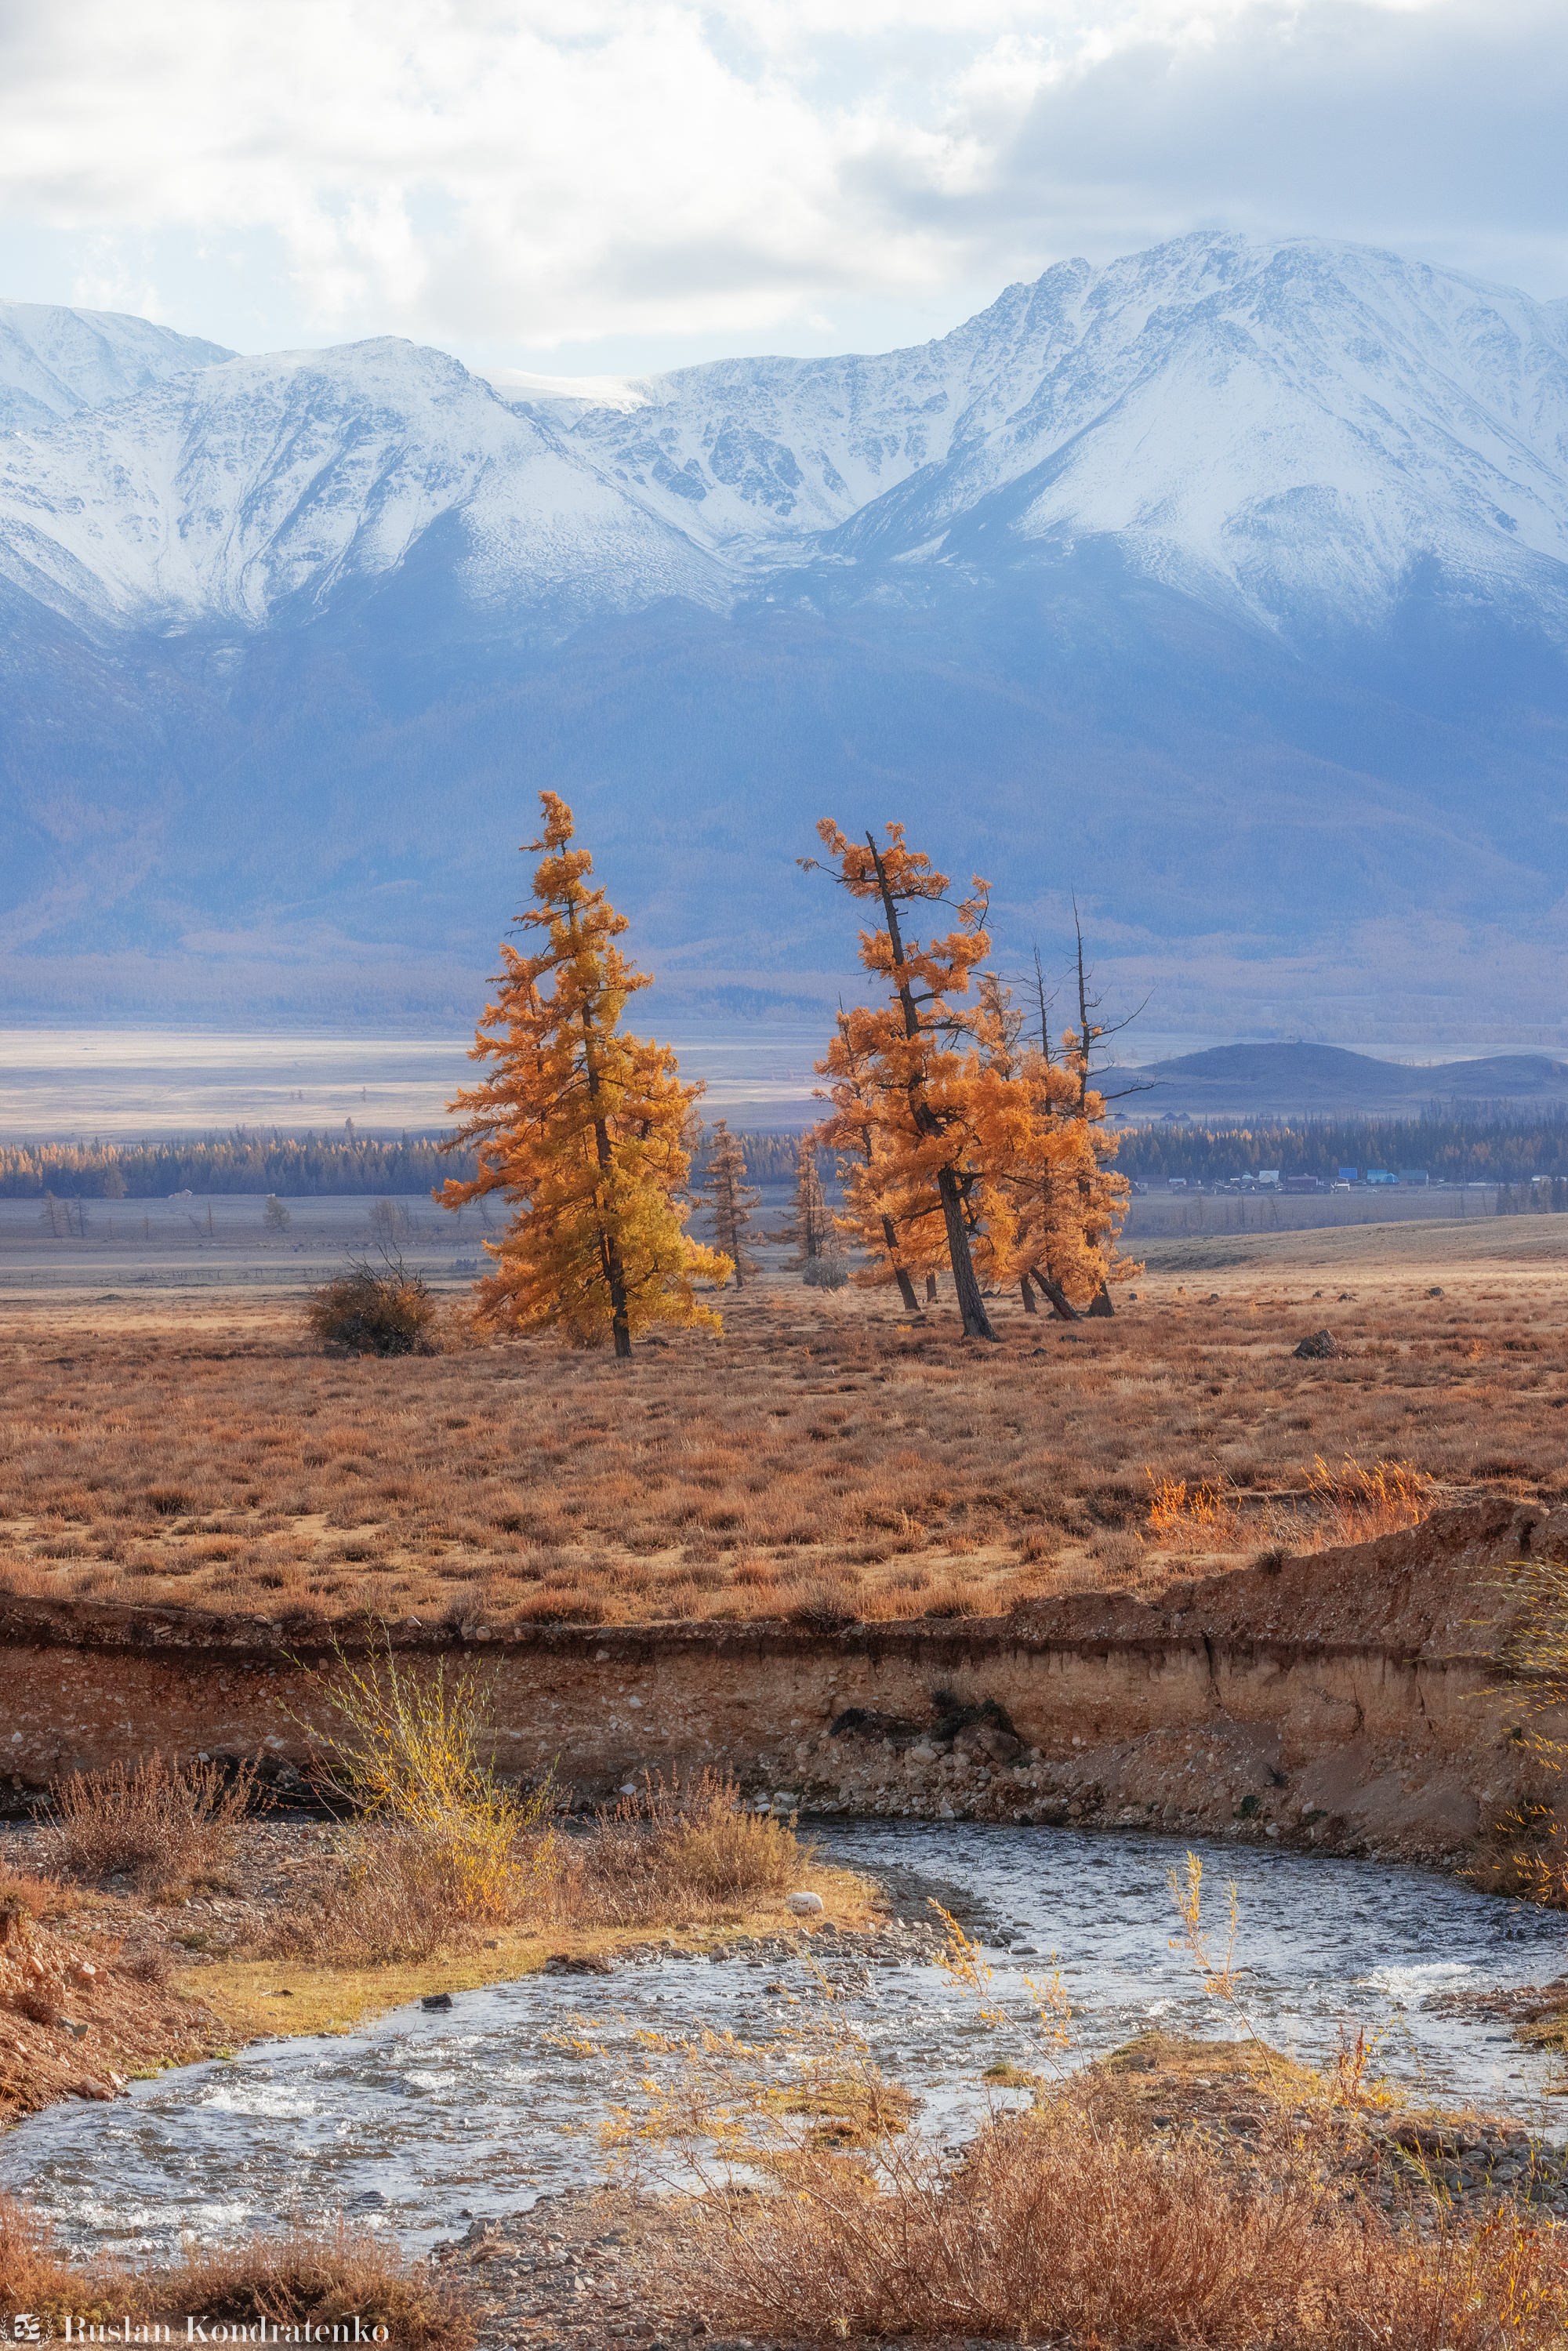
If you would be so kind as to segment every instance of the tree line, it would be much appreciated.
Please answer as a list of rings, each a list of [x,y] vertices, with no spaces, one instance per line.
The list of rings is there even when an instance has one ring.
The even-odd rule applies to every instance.
[[[977,878],[963,899],[895,822],[857,842],[829,819],[817,827],[825,857],[800,860],[869,908],[858,949],[873,1002],[841,1011],[818,1071],[825,1114],[797,1145],[799,1179],[789,1229],[800,1264],[834,1283],[845,1240],[860,1254],[853,1279],[896,1287],[905,1307],[918,1311],[917,1276],[950,1274],[966,1336],[993,1340],[987,1294],[1013,1282],[1031,1312],[1038,1293],[1061,1318],[1112,1311],[1110,1285],[1135,1270],[1114,1259],[1130,1186],[1110,1165],[1117,1145],[1091,1064],[1106,1027],[1095,1021],[1079,942],[1077,1020],[1051,1041],[1042,986],[1037,1023],[988,964],[988,886]],[[682,1081],[674,1050],[622,1029],[626,1002],[652,982],[626,961],[618,944],[629,925],[596,887],[568,804],[546,790],[531,904],[516,917],[524,945],[504,943],[497,996],[481,1016],[471,1057],[485,1073],[449,1105],[462,1122],[442,1147],[476,1154],[476,1170],[444,1185],[447,1207],[498,1192],[514,1212],[476,1294],[482,1318],[518,1331],[556,1330],[629,1356],[635,1338],[655,1323],[720,1328],[707,1293],[751,1278],[747,1242],[758,1201],[742,1146],[720,1121],[707,1149],[705,1184],[691,1185],[702,1086]],[[845,1207],[828,1210],[816,1163],[820,1147],[835,1159]],[[699,1244],[685,1227],[701,1205],[716,1245]]]
[[[265,1135],[244,1132],[198,1141],[0,1145],[0,1197],[37,1197],[47,1192],[60,1198],[156,1199],[187,1189],[201,1194],[272,1194],[294,1196],[427,1194],[444,1180],[453,1165],[439,1136],[420,1135],[393,1143],[352,1135]],[[471,1172],[473,1155],[458,1155],[460,1171]]]
[[[1434,1182],[1528,1183],[1532,1176],[1568,1176],[1568,1123],[1560,1116],[1474,1121],[1444,1114],[1416,1119],[1302,1120],[1261,1123],[1252,1125],[1150,1126],[1127,1129],[1121,1137],[1117,1165],[1132,1180],[1161,1184],[1173,1176],[1193,1182],[1218,1183],[1266,1168],[1333,1180],[1341,1168],[1354,1167],[1364,1180],[1368,1168],[1425,1170]]]

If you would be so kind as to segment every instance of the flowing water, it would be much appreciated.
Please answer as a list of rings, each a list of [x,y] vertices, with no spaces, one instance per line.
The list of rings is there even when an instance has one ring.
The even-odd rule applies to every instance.
[[[272,2042],[144,2084],[113,2105],[71,2103],[30,2118],[0,2144],[0,2188],[26,2190],[75,2249],[168,2250],[183,2231],[204,2240],[340,2210],[362,2216],[415,2247],[606,2168],[599,2127],[613,2105],[635,2104],[652,2060],[639,2033],[730,2028],[784,2051],[800,2018],[818,2012],[806,1964],[669,1958],[627,1967],[610,1979],[541,1976],[456,1996],[449,2013],[402,2008],[349,2035]],[[983,2109],[980,2074],[1001,2058],[1038,2064],[1028,1983],[1058,1969],[1073,2015],[1068,2063],[1081,2062],[1151,2026],[1227,2038],[1241,2030],[1235,2015],[1206,1996],[1190,1959],[1170,1945],[1179,1928],[1166,1876],[1182,1849],[1150,1838],[959,1823],[906,1827],[834,1823],[819,1834],[828,1857],[883,1875],[901,1916],[914,1917],[931,1891],[964,1901],[986,1938],[997,2026],[936,1967],[896,1960],[841,1970],[846,2011],[883,2066],[922,2097],[924,2127],[961,2137]],[[1564,1922],[1486,1897],[1434,1873],[1210,1844],[1197,1848],[1206,1863],[1205,1909],[1224,1949],[1228,1878],[1238,1884],[1239,1991],[1257,2030],[1271,2043],[1311,2062],[1365,2027],[1378,2067],[1439,2102],[1474,2101],[1542,2124],[1556,2113],[1542,2101],[1558,2063],[1521,2053],[1500,2024],[1454,2018],[1427,2005],[1442,1991],[1544,1980],[1564,1966]]]

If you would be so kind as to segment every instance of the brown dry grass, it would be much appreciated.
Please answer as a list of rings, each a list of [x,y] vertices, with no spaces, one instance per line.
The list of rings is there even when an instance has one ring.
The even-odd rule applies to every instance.
[[[44,1836],[47,1856],[70,1876],[96,1879],[122,1872],[148,1889],[222,1870],[232,1857],[241,1824],[256,1801],[256,1767],[247,1765],[231,1778],[219,1766],[191,1761],[179,1766],[170,1764],[156,1751],[132,1767],[117,1761],[97,1771],[73,1773],[50,1787],[52,1818]]]
[[[1499,1489],[1519,1496],[1562,1491],[1568,1263],[1349,1259],[1380,1235],[1333,1235],[1334,1272],[1243,1266],[1146,1276],[1136,1306],[1071,1331],[997,1301],[1001,1347],[965,1345],[943,1314],[913,1328],[877,1296],[823,1298],[782,1281],[726,1303],[725,1336],[684,1335],[621,1364],[540,1342],[388,1362],[326,1360],[300,1340],[298,1311],[261,1301],[149,1301],[100,1315],[55,1301],[16,1310],[0,1352],[0,1580],[14,1592],[329,1618],[369,1611],[490,1625],[794,1616],[809,1622],[994,1611],[1066,1585],[1159,1586],[1177,1575],[1339,1538],[1353,1469],[1402,1463],[1434,1504]],[[1200,1540],[1150,1529],[1150,1493],[1166,1478],[1221,1493],[1224,1522]],[[1296,1340],[1327,1322],[1345,1352],[1326,1364],[1293,1360]],[[1312,1485],[1320,1458],[1338,1493]]]
[[[1368,2082],[1359,2040],[1331,2072],[1315,2073],[1261,2043],[1147,2034],[1071,2075],[1061,2068],[1072,2034],[1059,1983],[1040,1987],[1039,2072],[991,2066],[992,2111],[960,2156],[883,2099],[870,2045],[826,2008],[796,2033],[790,2070],[804,2096],[752,2077],[752,2052],[706,2040],[667,2044],[675,2071],[645,2125],[622,2140],[630,2179],[646,2137],[679,2151],[698,2190],[662,2254],[661,2306],[699,2310],[718,2329],[795,2338],[1045,2341],[1135,2351],[1344,2351],[1381,2344],[1414,2351],[1547,2351],[1568,2326],[1568,2236],[1513,2190],[1451,2162],[1460,2148],[1490,2152],[1496,2126],[1477,2116],[1405,2112],[1387,2084]],[[947,1962],[954,1983],[988,1999],[986,1972],[956,1932]],[[831,2126],[857,2084],[874,2105],[854,2131]],[[731,2187],[737,2162],[768,2181],[763,2193]]]
[[[725,1918],[801,1885],[812,1855],[789,1825],[742,1808],[738,1787],[728,1775],[706,1771],[690,1784],[645,1774],[643,1788],[598,1814],[591,1835],[578,1848],[575,1869],[563,1885],[563,1899],[576,1921],[623,1926]]]
[[[350,1968],[393,1965],[444,1950],[472,1949],[486,1928],[507,1926],[564,1932],[578,1939],[602,1928],[693,1927],[729,1922],[803,1884],[813,1855],[788,1825],[744,1808],[737,1783],[727,1774],[706,1771],[689,1784],[649,1775],[641,1790],[601,1810],[583,1834],[534,1827],[517,1835],[506,1876],[506,1903],[477,1907],[456,1900],[446,1865],[450,1840],[423,1827],[378,1823],[340,1832],[334,1849],[321,1855],[295,1901],[270,1922],[249,1955]]]
[[[131,2321],[171,2325],[178,2339],[184,2338],[187,2314],[215,2326],[235,2328],[326,2326],[358,2317],[367,2340],[383,2327],[381,2339],[402,2351],[469,2351],[478,2333],[474,2310],[448,2282],[362,2230],[350,2234],[341,2221],[326,2232],[294,2231],[186,2253],[182,2261],[153,2270],[132,2270],[118,2264],[77,2265],[59,2254],[45,2224],[18,2199],[0,2195],[0,2304],[9,2313],[26,2311],[57,2333],[67,2316],[101,2325]]]
[[[1240,2175],[1199,2135],[1151,2144],[1065,2096],[982,2131],[956,2171],[916,2151],[900,2158],[893,2192],[875,2194],[862,2165],[809,2147],[790,2164],[786,2191],[698,2210],[693,2249],[704,2271],[705,2306],[719,2327],[791,2337],[960,2337],[1139,2346],[1139,2351],[1343,2350],[1374,2343],[1398,2351],[1545,2351],[1568,2325],[1568,2244],[1508,2204],[1477,2222],[1448,2217],[1404,2227],[1326,2181],[1307,2157],[1280,2148],[1267,2181]]]

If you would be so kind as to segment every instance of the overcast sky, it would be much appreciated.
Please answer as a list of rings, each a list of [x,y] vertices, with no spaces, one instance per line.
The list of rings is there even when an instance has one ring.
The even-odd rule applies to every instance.
[[[1375,243],[1554,297],[1568,295],[1568,5],[1552,0],[1064,0],[1044,6],[990,0],[727,0],[702,8],[647,0],[0,0],[0,294],[137,311],[246,350],[405,334],[484,362],[563,373],[635,371],[734,352],[883,349],[945,332],[1014,281],[1077,253],[1100,261],[1195,228],[1323,235]]]

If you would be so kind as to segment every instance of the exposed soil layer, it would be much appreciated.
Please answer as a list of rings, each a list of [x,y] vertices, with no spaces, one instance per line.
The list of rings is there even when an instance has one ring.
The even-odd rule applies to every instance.
[[[1568,1514],[1496,1500],[1366,1544],[1200,1580],[1154,1604],[1100,1591],[1023,1604],[1006,1617],[868,1625],[815,1634],[777,1623],[601,1628],[429,1627],[413,1619],[381,1633],[410,1662],[465,1652],[486,1666],[500,1769],[528,1781],[553,1763],[587,1802],[645,1771],[732,1769],[751,1793],[800,1810],[1145,1825],[1302,1841],[1328,1850],[1448,1860],[1532,1788],[1538,1774],[1520,1733],[1535,1700],[1505,1663],[1525,1561],[1568,1556]],[[277,1783],[297,1791],[324,1707],[311,1671],[331,1668],[332,1654],[312,1620],[229,1618],[169,1609],[13,1599],[0,1610],[0,1717],[9,1728],[13,1802],[20,1804],[63,1772],[148,1754],[263,1755]]]
[[[124,2090],[128,2081],[210,2054],[222,2037],[218,2021],[204,2004],[173,1985],[162,1934],[140,1931],[134,1917],[118,1917],[113,1902],[58,1894],[40,1917],[13,1916],[0,1955],[0,2126],[69,2097],[108,2101]]]

